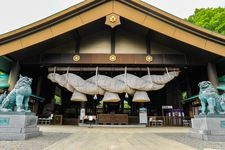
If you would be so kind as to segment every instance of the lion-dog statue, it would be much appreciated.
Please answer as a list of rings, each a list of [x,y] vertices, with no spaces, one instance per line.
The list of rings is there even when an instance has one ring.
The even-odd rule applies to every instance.
[[[3,100],[4,100],[7,95],[7,92],[6,91],[0,95],[0,105],[1,105]]]
[[[30,77],[20,75],[18,80],[14,88],[4,99],[2,103],[1,109],[0,110],[4,112],[13,111],[15,106],[16,106],[16,111],[18,112],[22,112],[27,111],[25,112],[30,112],[29,107],[29,97],[32,93],[31,87],[32,79],[33,78],[28,78]]]
[[[198,84],[200,90],[199,93],[199,98],[201,102],[202,110],[202,111],[200,115],[208,115],[221,114],[225,114],[225,92],[223,95],[219,95],[218,92],[213,86],[210,81],[203,81]],[[207,106],[208,104],[208,108],[207,110]]]

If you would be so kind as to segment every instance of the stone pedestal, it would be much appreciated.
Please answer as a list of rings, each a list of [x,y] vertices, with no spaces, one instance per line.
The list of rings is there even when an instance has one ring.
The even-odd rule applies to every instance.
[[[189,136],[204,140],[209,141],[225,141],[225,115],[214,115],[212,116],[196,116],[191,120],[192,124],[192,129],[190,129]]]
[[[38,118],[34,113],[22,112],[0,112],[0,140],[23,140],[39,136],[41,132],[39,131],[39,127],[37,127],[37,122]]]

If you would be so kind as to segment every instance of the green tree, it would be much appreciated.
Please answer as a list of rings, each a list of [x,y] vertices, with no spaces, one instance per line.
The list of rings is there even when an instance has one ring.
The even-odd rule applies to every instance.
[[[190,22],[212,31],[214,31],[225,35],[225,8],[218,7],[220,8],[207,8],[195,9],[195,10],[194,14],[188,17],[188,19],[184,19]]]

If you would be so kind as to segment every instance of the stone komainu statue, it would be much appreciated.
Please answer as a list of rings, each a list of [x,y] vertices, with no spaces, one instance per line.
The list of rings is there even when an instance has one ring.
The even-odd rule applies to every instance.
[[[0,94],[0,105],[1,105],[3,101],[7,95],[7,94],[6,90],[1,96]]]
[[[30,96],[32,92],[31,88],[32,78],[31,78],[24,76],[20,75],[18,80],[14,88],[6,97],[2,102],[1,111],[5,111],[5,112],[9,111],[13,111],[15,105],[16,107],[17,105],[17,112],[21,112],[23,111],[30,112],[29,107],[29,96]],[[25,110],[23,109],[25,108]],[[24,108],[23,107],[24,105]]]
[[[221,95],[219,95],[217,91],[213,86],[210,81],[203,81],[198,84],[200,90],[199,93],[199,99],[201,100],[202,110],[202,115],[211,114],[224,114],[225,112],[225,94]],[[208,104],[208,108],[207,110],[207,106]]]

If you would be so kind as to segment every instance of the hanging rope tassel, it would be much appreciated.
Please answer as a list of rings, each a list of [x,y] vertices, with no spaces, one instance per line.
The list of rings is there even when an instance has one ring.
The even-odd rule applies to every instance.
[[[171,77],[168,71],[168,68],[166,66],[166,72],[169,77],[170,79]]]
[[[127,86],[127,67],[125,67],[124,78],[125,85]],[[128,98],[129,96],[127,92],[126,91],[125,98]]]
[[[97,100],[95,99],[97,99],[98,89],[98,67],[96,67],[96,73],[95,78],[95,82],[97,94],[95,94],[93,99]]]
[[[151,83],[152,83],[152,80],[149,67],[147,67],[148,75],[149,78]]]
[[[55,76],[56,69],[56,66],[55,66],[53,72]]]
[[[68,76],[70,68],[69,66],[67,69],[66,76],[66,80],[65,84],[69,83],[68,82]]]

